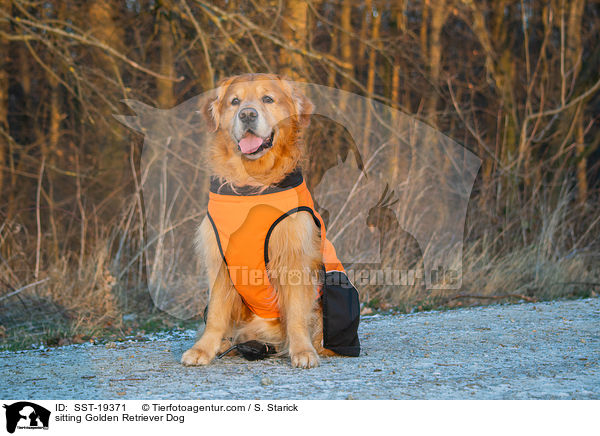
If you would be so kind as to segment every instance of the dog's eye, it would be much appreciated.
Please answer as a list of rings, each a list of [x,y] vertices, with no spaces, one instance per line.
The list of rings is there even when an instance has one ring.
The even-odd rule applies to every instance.
[[[273,98],[267,95],[265,95],[264,97],[263,95],[262,101],[265,103],[270,104],[268,103],[272,103],[274,102]]]
[[[233,98],[231,102],[231,105],[238,105],[240,104],[240,100],[236,97],[237,98]]]

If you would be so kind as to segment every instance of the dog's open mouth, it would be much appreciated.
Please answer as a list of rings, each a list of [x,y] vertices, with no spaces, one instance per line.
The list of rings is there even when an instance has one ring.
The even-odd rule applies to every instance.
[[[251,156],[259,153],[264,150],[273,147],[274,130],[267,138],[263,138],[254,134],[250,129],[245,135],[238,143],[238,149],[245,155]]]

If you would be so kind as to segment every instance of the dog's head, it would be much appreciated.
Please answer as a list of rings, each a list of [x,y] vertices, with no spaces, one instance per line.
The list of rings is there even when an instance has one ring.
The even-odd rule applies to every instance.
[[[282,177],[297,165],[302,149],[301,132],[309,123],[313,105],[293,84],[277,75],[265,74],[248,74],[225,79],[220,84],[215,98],[207,103],[203,111],[215,135],[215,144],[211,146],[212,167],[217,174],[234,183],[243,183],[238,174],[242,169],[261,183],[268,183]]]

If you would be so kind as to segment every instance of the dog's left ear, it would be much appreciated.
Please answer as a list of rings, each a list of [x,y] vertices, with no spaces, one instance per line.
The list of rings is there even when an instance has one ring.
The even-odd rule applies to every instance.
[[[296,85],[285,77],[278,76],[280,80],[284,83],[286,88],[290,95],[294,103],[300,126],[303,128],[309,127],[311,116],[314,110],[314,105]]]
[[[314,106],[312,102],[300,91],[296,89],[296,92],[294,96],[294,100],[299,118],[300,125],[303,129],[310,125],[311,116],[314,110]]]

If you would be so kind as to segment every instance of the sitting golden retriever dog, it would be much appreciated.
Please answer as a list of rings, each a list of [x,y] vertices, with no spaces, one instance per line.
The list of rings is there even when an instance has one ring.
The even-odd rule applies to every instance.
[[[311,368],[319,365],[319,355],[347,354],[357,355],[358,308],[353,306],[349,312],[343,303],[340,312],[350,313],[351,320],[342,324],[341,330],[351,330],[350,340],[340,340],[334,325],[325,331],[332,339],[324,338],[324,302],[324,274],[345,274],[330,242],[326,239],[323,221],[316,211],[302,176],[301,166],[304,156],[303,130],[308,126],[314,105],[291,83],[274,74],[249,74],[225,79],[220,84],[215,99],[208,102],[203,111],[215,134],[207,148],[205,158],[211,172],[211,185],[207,215],[198,229],[197,246],[205,261],[211,286],[205,327],[202,337],[181,357],[184,365],[207,365],[220,352],[243,341],[256,340],[273,345],[280,354],[289,354],[293,367]],[[331,293],[330,304],[337,304],[335,295]],[[352,297],[358,302],[356,291],[352,286]],[[338,305],[328,312],[335,315]]]

